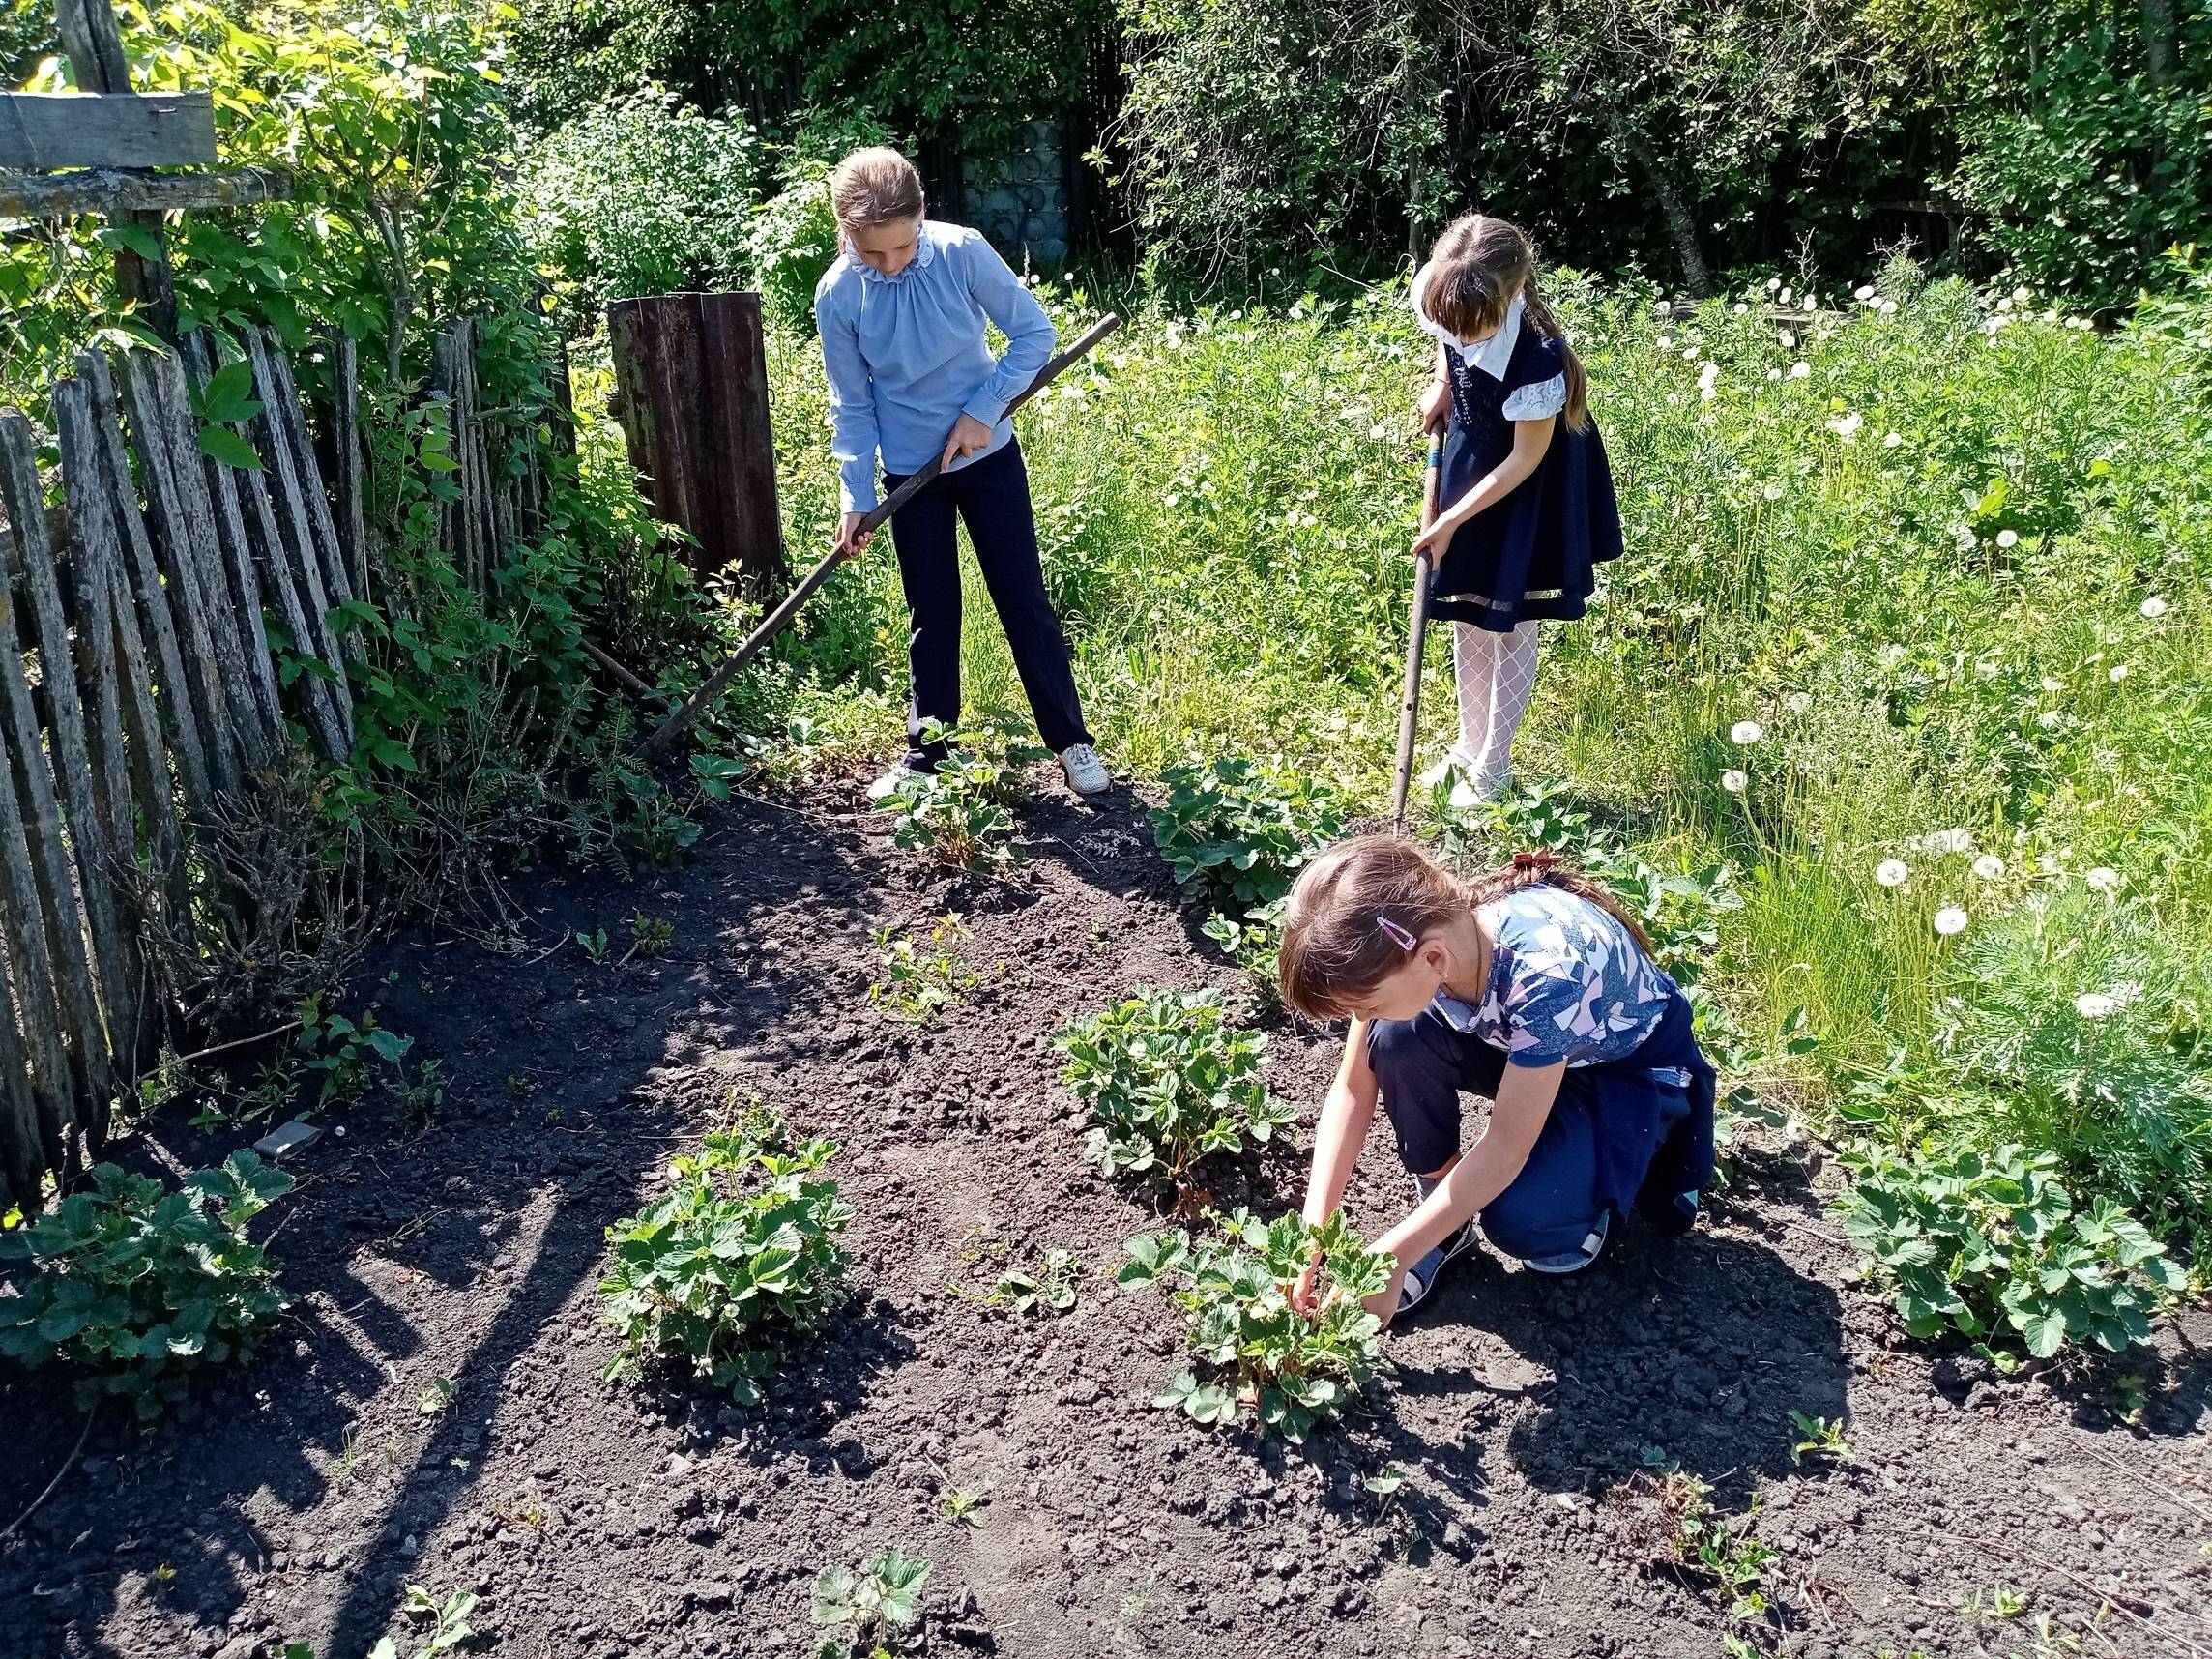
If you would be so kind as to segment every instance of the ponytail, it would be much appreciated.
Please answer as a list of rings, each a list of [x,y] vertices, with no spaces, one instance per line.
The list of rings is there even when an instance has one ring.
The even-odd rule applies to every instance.
[[[1525,314],[1544,337],[1557,341],[1566,388],[1566,398],[1563,414],[1567,428],[1574,433],[1585,433],[1591,425],[1587,405],[1587,376],[1583,364],[1553,311],[1538,291],[1534,273],[1532,268],[1523,284]]]
[[[1655,948],[1640,920],[1606,888],[1584,872],[1547,851],[1518,853],[1506,866],[1464,884],[1470,908],[1477,908],[1513,892],[1539,886],[1551,887],[1577,896],[1609,914],[1627,930],[1646,956],[1655,956]]]

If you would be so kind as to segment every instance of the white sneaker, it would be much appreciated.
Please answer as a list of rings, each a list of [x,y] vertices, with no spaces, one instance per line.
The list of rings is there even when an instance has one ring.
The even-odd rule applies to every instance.
[[[1484,777],[1476,759],[1456,744],[1445,756],[1419,776],[1418,781],[1423,790],[1432,790],[1448,778],[1452,785],[1448,804],[1454,810],[1468,810],[1503,793],[1510,776],[1509,771],[1495,780]]]
[[[1102,760],[1091,744],[1077,743],[1062,751],[1059,757],[1069,785],[1079,796],[1090,796],[1102,793],[1111,787],[1111,777]]]
[[[873,802],[879,802],[889,797],[906,779],[921,774],[902,761],[871,782],[866,791],[866,799]]]

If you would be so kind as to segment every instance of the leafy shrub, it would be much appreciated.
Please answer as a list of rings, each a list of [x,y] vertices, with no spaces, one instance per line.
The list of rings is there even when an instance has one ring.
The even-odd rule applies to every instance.
[[[888,927],[877,930],[874,939],[884,978],[870,984],[867,999],[894,1006],[909,1025],[929,1024],[943,1008],[962,1002],[976,976],[960,952],[967,936],[958,913],[949,913],[933,925],[925,939],[920,934],[898,936]]]
[[[1155,843],[1180,886],[1194,889],[1213,912],[1204,929],[1260,981],[1271,981],[1282,906],[1300,868],[1343,830],[1343,817],[1333,789],[1290,771],[1266,769],[1246,758],[1221,758],[1205,765],[1177,765],[1162,773],[1168,799],[1150,813]]]
[[[563,288],[579,323],[589,325],[609,300],[732,284],[744,273],[762,160],[760,142],[751,128],[688,108],[672,93],[647,86],[608,100],[545,135],[527,155],[517,180],[526,232],[539,264],[562,273]]]
[[[1245,1136],[1262,1144],[1295,1120],[1295,1108],[1269,1094],[1262,1077],[1266,1038],[1229,1026],[1218,992],[1140,990],[1108,1010],[1062,1029],[1053,1041],[1067,1058],[1062,1077],[1092,1115],[1084,1154],[1108,1177],[1126,1172],[1160,1173],[1179,1186],[1186,1184],[1191,1165],[1215,1152],[1240,1152]]]
[[[877,805],[895,815],[894,841],[897,846],[924,848],[942,862],[969,867],[1005,867],[1013,862],[1013,850],[1006,844],[1015,828],[1009,807],[1021,798],[1020,767],[1042,752],[1019,744],[996,728],[974,734],[930,725],[924,739],[952,745],[933,771],[905,773]]]
[[[774,1335],[817,1329],[845,1297],[848,1262],[841,1238],[854,1211],[839,1197],[836,1182],[813,1178],[838,1150],[834,1143],[818,1138],[793,1148],[773,1118],[764,1117],[741,1128],[710,1134],[698,1154],[674,1158],[672,1191],[606,1231],[613,1257],[610,1274],[599,1284],[603,1319],[623,1334],[623,1347],[604,1373],[610,1379],[635,1373],[650,1361],[685,1365],[742,1403],[756,1403],[774,1359]],[[757,1173],[757,1185],[737,1191],[739,1177]]]
[[[2202,1010],[2212,1003],[2212,975],[2201,960],[2161,936],[2127,898],[2108,899],[2085,887],[2031,895],[2019,909],[1970,933],[1954,960],[1940,1012],[1936,1050],[1949,1063],[1947,1083],[1966,1086],[2002,1136],[2058,1153],[2065,1179],[2078,1189],[2110,1195],[2162,1233],[2179,1219],[2198,1237],[2212,1238],[2212,1044],[2204,1033]]]
[[[0,1259],[33,1264],[13,1295],[0,1295],[0,1351],[33,1367],[56,1358],[91,1370],[87,1391],[132,1398],[139,1417],[150,1418],[183,1396],[191,1369],[225,1362],[247,1353],[266,1322],[290,1304],[262,1248],[245,1237],[249,1221],[295,1184],[291,1176],[243,1150],[218,1168],[189,1175],[179,1190],[107,1163],[92,1169],[92,1190],[73,1194],[23,1232],[0,1237]]]
[[[1986,1156],[1971,1150],[1921,1154],[1908,1162],[1879,1149],[1847,1153],[1854,1182],[1838,1204],[1848,1234],[1863,1253],[1862,1273],[1889,1287],[1909,1333],[1933,1337],[1948,1325],[1991,1348],[2008,1328],[2017,1331],[2030,1355],[2047,1359],[2071,1339],[2116,1352],[2150,1339],[2150,1321],[2183,1287],[2186,1276],[2129,1211],[2102,1197],[2080,1212],[2058,1176],[2057,1155],[2006,1146]],[[1993,1348],[1993,1356],[2009,1369],[2017,1358]]]
[[[778,169],[780,189],[761,206],[748,241],[750,258],[767,314],[803,332],[811,332],[815,287],[839,252],[840,235],[830,201],[829,177],[836,161],[855,148],[894,143],[894,134],[872,117],[848,109],[820,109],[803,112],[792,142],[784,148]]]
[[[1129,1261],[1116,1281],[1130,1287],[1173,1278],[1182,1283],[1172,1295],[1186,1316],[1189,1348],[1208,1373],[1203,1382],[1195,1369],[1179,1374],[1153,1401],[1157,1407],[1181,1410],[1198,1422],[1213,1425],[1254,1416],[1262,1428],[1300,1441],[1314,1423],[1337,1416],[1354,1391],[1383,1365],[1380,1350],[1381,1321],[1362,1306],[1362,1298],[1383,1290],[1391,1277],[1387,1258],[1366,1251],[1340,1212],[1317,1230],[1289,1214],[1268,1225],[1240,1210],[1219,1221],[1215,1233],[1198,1237],[1179,1229],[1128,1240]],[[1322,1265],[1316,1314],[1307,1317],[1291,1303],[1290,1291],[1318,1251]]]
[[[919,1598],[934,1563],[927,1557],[910,1557],[893,1546],[857,1571],[839,1564],[825,1568],[816,1581],[812,1610],[813,1623],[837,1632],[825,1638],[816,1650],[816,1659],[875,1659],[888,1654],[891,1642],[919,1619]]]

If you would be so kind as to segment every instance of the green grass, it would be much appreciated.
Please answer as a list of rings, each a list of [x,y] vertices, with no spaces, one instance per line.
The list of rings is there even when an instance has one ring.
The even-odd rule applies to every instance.
[[[1566,300],[1621,498],[1628,544],[1586,621],[1545,627],[1543,669],[1515,757],[1518,776],[1565,783],[1663,865],[1732,860],[1747,902],[1727,917],[1714,980],[1756,1040],[1802,1005],[1820,1035],[1815,1100],[1888,1072],[1887,1131],[1902,1143],[1935,1125],[1988,1140],[2027,1120],[2094,1184],[2091,1143],[2031,1082],[1959,1059],[1959,1011],[1988,986],[1987,934],[2102,866],[2123,878],[2083,918],[2159,959],[2162,985],[2203,987],[2212,928],[2211,635],[2204,625],[2212,538],[2212,288],[2164,310],[2159,327],[2102,334],[1897,266],[1874,296],[1792,329],[1715,301],[1693,319],[1664,320],[1642,294],[1572,284]],[[1419,468],[1409,411],[1430,355],[1394,291],[1347,305],[1138,317],[1023,418],[1052,589],[1077,640],[1079,682],[1111,760],[1139,772],[1229,751],[1279,758],[1331,779],[1371,810],[1387,802]],[[902,691],[904,617],[887,555],[833,588],[806,647],[825,682]],[[818,354],[786,339],[775,350],[777,425],[794,546],[819,545],[832,508]],[[2155,1071],[2161,1098],[2132,1100],[2197,1150],[2212,1144],[2212,1062],[2185,989],[2113,1016],[2153,1026],[2177,1063]],[[1022,707],[1004,647],[972,571],[966,661],[976,703]],[[2204,1229],[2212,1205],[2201,1180],[2112,1179],[2156,1227]],[[1453,718],[1447,638],[1431,634],[1423,755],[1440,753]],[[1946,904],[1968,912],[1965,933],[1939,938],[1931,919]],[[1964,830],[1970,852],[1930,853],[1918,837]],[[1071,326],[1092,309],[1064,293],[1052,298]],[[1912,871],[1896,888],[1874,876],[1893,857]],[[1742,719],[1765,728],[1755,745],[1730,741]],[[2002,877],[1972,872],[1983,853],[2004,860]],[[897,724],[867,704],[888,750]],[[1739,766],[1751,781],[1739,796],[1719,781]]]

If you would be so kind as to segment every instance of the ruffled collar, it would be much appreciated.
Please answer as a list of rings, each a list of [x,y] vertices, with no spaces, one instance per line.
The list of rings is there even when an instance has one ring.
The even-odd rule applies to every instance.
[[[902,282],[912,272],[925,269],[932,263],[935,253],[931,222],[925,218],[917,226],[917,250],[912,260],[895,276],[888,276],[860,259],[849,250],[844,255],[859,273],[863,281],[884,284]]]

